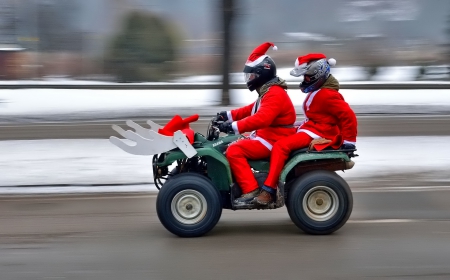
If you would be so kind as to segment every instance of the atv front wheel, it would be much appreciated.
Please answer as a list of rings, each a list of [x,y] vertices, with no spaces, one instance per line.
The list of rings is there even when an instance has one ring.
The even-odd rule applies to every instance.
[[[208,232],[216,225],[220,218],[222,211],[221,197],[218,191],[207,177],[193,173],[183,173],[174,176],[165,183],[158,195],[156,203],[157,216],[166,229],[172,233],[181,237],[196,237],[204,235]]]
[[[351,191],[347,183],[340,176],[333,172],[327,171],[319,170],[304,174],[291,184],[288,196],[288,201],[287,206],[289,215],[291,219],[300,229],[309,234],[322,235],[331,233],[337,230],[343,226],[349,218],[352,211],[353,203],[353,199]]]

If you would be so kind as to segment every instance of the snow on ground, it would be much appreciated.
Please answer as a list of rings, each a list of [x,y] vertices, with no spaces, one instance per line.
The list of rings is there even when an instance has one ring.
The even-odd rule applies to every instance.
[[[123,191],[156,191],[155,185],[147,184],[153,182],[151,163],[152,156],[137,156],[128,154],[113,145],[107,140],[82,139],[84,140],[32,140],[0,141],[0,150],[3,154],[0,158],[0,193],[29,193],[36,192],[45,193]],[[436,177],[436,180],[447,178],[450,170],[450,136],[445,137],[359,137],[357,144],[359,157],[353,158],[356,163],[354,168],[345,172],[337,172],[348,180],[359,180],[375,176],[379,174],[385,175],[403,173],[432,171],[434,173],[442,171],[442,178]],[[15,187],[21,186],[43,185],[39,188]],[[49,185],[72,185],[68,186],[44,187]],[[113,184],[132,184],[128,186],[115,186]],[[82,185],[101,184],[102,186],[84,186]],[[109,184],[113,186],[103,186]]]
[[[95,112],[96,116],[104,112],[105,116],[112,111],[130,112],[154,108],[164,108],[212,106],[217,105],[220,98],[220,90],[107,90],[50,89],[19,89],[17,90],[0,90],[0,116],[25,116],[61,114],[75,114]],[[373,106],[394,105],[406,105],[415,106],[419,105],[442,106],[450,106],[450,95],[448,90],[352,90],[348,89],[340,91],[350,105],[369,105]],[[233,105],[236,106],[253,103],[258,94],[244,90],[233,90],[230,95]],[[290,89],[289,94],[295,106],[300,106],[303,102],[306,95],[298,89]]]
[[[392,67],[380,67],[377,73],[372,79],[376,81],[415,81],[419,75],[420,68],[417,66],[394,66]],[[358,66],[348,66],[346,67],[332,67],[331,72],[339,81],[344,82],[369,80],[370,77],[364,67]],[[193,76],[176,79],[175,82],[185,82],[189,83],[208,82],[221,82],[221,75],[202,75],[200,76]],[[299,78],[290,75],[291,68],[277,68],[277,75],[289,82],[294,82],[299,81]],[[244,79],[243,73],[230,73],[230,81],[233,83],[243,83]]]
[[[186,107],[204,105],[214,105],[218,101],[220,90],[128,90],[101,90],[59,89],[20,89],[18,90],[0,90],[0,115],[15,114],[13,115],[23,114],[27,115],[34,114],[44,114],[75,113],[79,112],[119,110],[135,110],[154,107]]]
[[[152,191],[156,188],[148,183],[152,182],[151,157],[135,156],[127,154],[105,140],[87,140],[66,140],[0,141],[0,193],[52,193],[106,191]],[[45,116],[64,114],[64,120],[81,113],[99,118],[103,115],[110,117],[112,111],[133,112],[155,108],[172,108],[175,115],[177,108],[184,109],[192,107],[208,108],[219,103],[220,90],[100,90],[50,89],[28,89],[0,90],[0,118],[12,120],[21,116],[28,118],[39,115]],[[369,177],[379,174],[385,174],[431,170],[435,172],[442,169],[444,178],[450,168],[450,137],[360,137],[358,141],[358,155],[355,167],[344,174],[340,173],[344,178],[353,179]],[[423,106],[450,106],[450,95],[447,90],[340,90],[348,103],[353,106],[365,105],[371,108],[376,106],[389,108],[393,105],[412,106],[411,113],[422,112]],[[351,81],[358,80],[363,83],[366,78],[364,70],[354,68],[334,70],[334,74],[343,82],[349,76]],[[245,90],[232,90],[231,101],[234,106],[252,103],[257,98],[256,93]],[[395,71],[391,69],[390,75],[377,78],[381,82],[389,77],[395,77],[394,81],[404,81],[412,77],[415,70]],[[290,87],[289,94],[295,106],[300,106],[306,96],[299,89]],[[23,187],[10,187],[18,185],[71,185],[66,187],[33,188]],[[93,184],[134,184],[129,186],[82,186]],[[242,82],[242,73],[233,75],[232,82]],[[204,77],[203,82],[210,82],[213,77]],[[279,69],[281,73],[288,69]]]
[[[377,81],[413,81],[417,79],[420,75],[420,67],[416,66],[405,66],[401,67],[380,67],[377,69],[377,73],[372,78],[372,80]]]
[[[122,116],[129,111],[131,116],[134,112],[156,108],[177,108],[204,107],[219,105],[221,90],[117,90],[71,89],[1,89],[0,94],[0,118],[4,117],[4,121],[10,121],[21,117],[31,119],[45,116],[58,115],[62,116],[57,120],[74,118],[78,115],[86,116],[92,113],[93,118],[110,117],[118,114]],[[379,106],[377,112],[383,111],[383,106],[390,105],[417,106],[417,105],[444,106],[450,105],[450,95],[447,90],[340,90],[350,105]],[[371,83],[400,82],[414,83],[414,79],[419,68],[415,66],[407,66],[403,67],[382,67]],[[332,67],[332,73],[338,78],[340,82],[367,83],[368,76],[364,67]],[[0,84],[63,84],[72,85],[81,84],[85,85],[108,84],[116,84],[109,82],[87,81],[78,81],[54,78],[41,81],[1,81]],[[240,90],[232,90],[230,96],[232,107],[252,103],[258,95],[245,89]],[[197,76],[178,79],[177,82],[198,83],[220,82],[221,77],[217,75],[209,75],[205,76]],[[291,86],[288,92],[295,106],[301,106],[305,96],[296,86]],[[298,78],[288,75],[291,68],[282,68],[277,70],[280,76],[292,82],[297,82]],[[231,73],[231,81],[235,83],[243,83],[243,73]]]

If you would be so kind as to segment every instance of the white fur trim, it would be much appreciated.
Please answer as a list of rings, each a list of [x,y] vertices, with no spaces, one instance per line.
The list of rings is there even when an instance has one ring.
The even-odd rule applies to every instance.
[[[233,122],[233,120],[232,116],[231,111],[227,111],[227,116],[229,121],[232,122]]]
[[[294,122],[294,126],[297,127],[298,127],[304,124],[307,120],[306,118],[305,120],[299,121]]]
[[[236,134],[239,134],[238,125],[237,127],[237,122],[235,121],[232,122],[232,127]]]
[[[322,137],[308,130],[304,129],[299,129],[298,128],[297,133],[302,132],[306,133],[307,134],[314,139],[322,138]]]
[[[268,55],[263,55],[261,56],[257,59],[254,61],[248,61],[244,64],[247,66],[253,67],[257,65],[263,61],[267,56],[268,58]]]
[[[308,111],[311,104],[315,96],[320,90],[321,89],[317,90],[313,92],[308,96],[307,95],[308,100],[307,98],[305,105],[306,107],[306,111]]]
[[[265,147],[269,149],[269,151],[271,151],[273,146],[267,141],[264,139],[258,136],[257,137],[255,132],[252,132],[250,136],[250,139],[256,140],[262,143]]]
[[[335,66],[336,64],[336,60],[334,58],[330,58],[329,60],[328,58],[328,64],[331,66]]]
[[[356,142],[344,140],[343,143],[346,144],[351,144],[356,145]]]
[[[304,64],[297,65],[297,67],[295,68],[301,69],[306,68],[308,64],[306,63],[302,63]]]

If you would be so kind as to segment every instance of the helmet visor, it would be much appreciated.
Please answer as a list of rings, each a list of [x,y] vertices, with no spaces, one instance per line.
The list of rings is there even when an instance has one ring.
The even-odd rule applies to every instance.
[[[303,75],[307,72],[308,68],[304,67],[306,68],[295,68],[290,71],[290,75],[295,77],[299,77]]]
[[[253,80],[259,76],[258,74],[254,73],[244,73],[244,81],[247,83]]]

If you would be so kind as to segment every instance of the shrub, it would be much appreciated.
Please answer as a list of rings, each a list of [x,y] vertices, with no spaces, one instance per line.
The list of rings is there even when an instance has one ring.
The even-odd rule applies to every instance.
[[[139,12],[132,12],[126,17],[123,28],[120,33],[115,36],[105,58],[105,63],[112,74],[116,75],[120,82],[160,81],[173,71],[173,61],[175,60],[177,47],[181,44],[178,33],[171,24],[160,17],[155,15]]]

